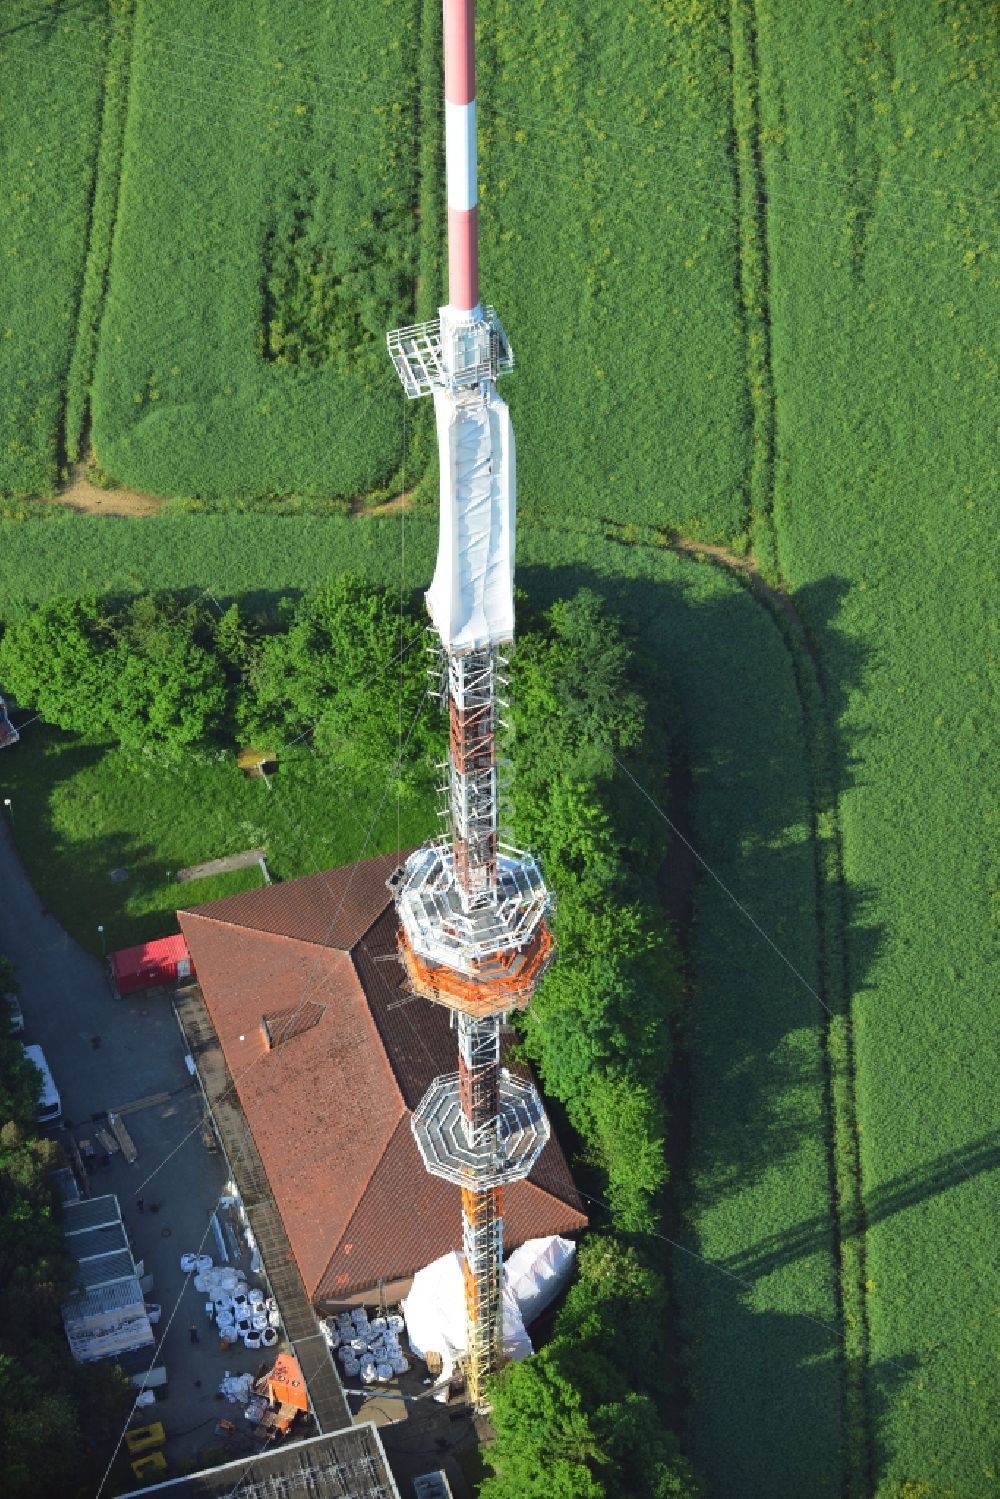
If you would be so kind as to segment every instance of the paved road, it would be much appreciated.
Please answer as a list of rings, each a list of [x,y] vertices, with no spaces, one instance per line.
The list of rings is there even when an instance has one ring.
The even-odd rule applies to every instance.
[[[41,1043],[62,1098],[65,1116],[74,1124],[89,1123],[91,1114],[163,1090],[166,1070],[171,1088],[184,1081],[184,1073],[164,1068],[168,1056],[184,1063],[176,1027],[168,1002],[127,1002],[113,998],[100,963],[78,946],[53,917],[45,913],[14,849],[9,829],[4,827],[0,844],[0,947],[18,966],[26,1025],[25,1040]]]
[[[125,1000],[114,997],[99,961],[79,947],[52,916],[45,913],[16,853],[8,828],[0,828],[0,949],[17,964],[25,1022],[24,1041],[41,1043],[62,1100],[64,1117],[77,1137],[92,1134],[92,1115],[156,1094],[169,1093],[168,1101],[125,1117],[140,1155],[132,1167],[118,1153],[107,1170],[95,1173],[92,1191],[117,1193],[135,1253],[155,1279],[152,1297],[163,1305],[163,1322],[154,1331],[159,1335],[181,1292],[180,1252],[198,1247],[225,1181],[222,1157],[207,1153],[200,1141],[201,1098],[184,1065],[184,1045],[168,998],[163,993]],[[212,1441],[214,1420],[231,1410],[214,1402],[214,1390],[225,1369],[254,1368],[260,1357],[241,1348],[221,1353],[210,1334],[201,1299],[190,1286],[181,1296],[177,1314],[156,1360],[168,1370],[167,1396],[154,1409],[170,1434],[190,1433],[176,1445],[172,1456],[192,1454]],[[199,1346],[190,1344],[189,1327],[199,1327]],[[135,1199],[141,1190],[145,1210],[139,1213]],[[216,1254],[211,1234],[204,1251]]]

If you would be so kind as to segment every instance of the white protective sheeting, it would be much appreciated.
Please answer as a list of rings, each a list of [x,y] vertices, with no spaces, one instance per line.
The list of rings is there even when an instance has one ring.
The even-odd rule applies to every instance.
[[[442,1361],[442,1380],[450,1376],[460,1355],[466,1351],[466,1318],[463,1273],[463,1255],[453,1250],[418,1272],[414,1277],[410,1293],[403,1304],[410,1348],[417,1357],[424,1359],[431,1351],[440,1354]],[[506,1361],[517,1361],[530,1355],[533,1350],[519,1311],[516,1299],[505,1281],[503,1296],[504,1326],[504,1353]]]
[[[474,99],[465,104],[457,104],[445,100],[445,111],[447,203],[449,208],[465,212],[477,205],[476,103]]]
[[[568,1283],[572,1270],[576,1247],[573,1242],[557,1235],[527,1241],[510,1255],[504,1270],[505,1282],[516,1298],[524,1324],[528,1326],[543,1312]]]
[[[512,641],[514,626],[513,586],[515,514],[515,451],[509,409],[488,381],[474,393],[463,392],[458,400],[450,391],[436,390],[434,396],[440,463],[440,510],[438,555],[432,584],[426,596],[429,613],[448,653],[460,654]]]

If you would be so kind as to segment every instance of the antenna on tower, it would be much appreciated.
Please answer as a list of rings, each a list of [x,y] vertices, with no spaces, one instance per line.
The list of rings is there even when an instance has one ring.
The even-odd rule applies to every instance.
[[[503,1187],[529,1176],[549,1137],[549,1126],[536,1088],[500,1067],[501,1017],[528,1004],[554,952],[547,920],[551,902],[535,858],[502,840],[499,826],[497,732],[506,662],[504,652],[514,636],[515,451],[510,415],[495,382],[513,368],[513,353],[494,309],[479,302],[474,0],[443,0],[449,300],[437,319],[387,334],[388,349],[408,398],[433,397],[440,461],[439,543],[436,568],[425,600],[446,660],[450,726],[447,812],[450,832],[416,850],[390,882],[400,920],[399,951],[412,992],[451,1009],[458,1022],[458,1072],[434,1079],[411,1119],[414,1136],[427,1170],[461,1188],[468,1345],[466,1365],[467,1399],[477,1409],[485,1406],[485,1378],[502,1367]]]

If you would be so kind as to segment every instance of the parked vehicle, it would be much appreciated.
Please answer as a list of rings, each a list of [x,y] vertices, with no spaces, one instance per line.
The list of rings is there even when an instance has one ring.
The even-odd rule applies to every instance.
[[[12,1036],[23,1033],[25,1026],[24,1016],[19,1000],[15,997],[9,994],[4,997],[9,1008],[10,1018],[9,1032]]]
[[[41,1047],[36,1044],[22,1044],[25,1055],[36,1067],[40,1074],[37,1120],[38,1124],[48,1124],[58,1121],[62,1115],[61,1100]]]

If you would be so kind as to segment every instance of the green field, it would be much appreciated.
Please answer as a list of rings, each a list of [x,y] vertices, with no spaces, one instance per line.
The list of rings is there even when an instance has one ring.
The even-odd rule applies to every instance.
[[[92,400],[94,449],[103,468],[121,481],[152,492],[216,498],[279,493],[355,494],[391,476],[400,459],[401,398],[384,355],[384,328],[412,319],[418,242],[413,227],[417,191],[414,122],[418,4],[343,4],[319,27],[313,6],[300,3],[276,11],[262,0],[214,5],[137,0],[129,102],[116,226]]]
[[[160,588],[210,590],[220,599],[251,594],[262,602],[277,591],[306,588],[337,572],[358,572],[378,582],[399,584],[402,569],[408,589],[426,585],[432,572],[436,531],[427,521],[406,520],[403,536],[398,519],[363,517],[356,522],[340,517],[277,517],[230,514],[191,515],[163,514],[138,524],[116,517],[81,517],[62,511],[58,520],[5,525],[0,594],[0,620],[18,597],[28,601],[66,594],[114,592],[131,593]]]
[[[839,719],[843,848],[852,915],[849,943],[860,1111],[872,1370],[869,1398],[877,1423],[874,1463],[880,1493],[909,1481],[915,1493],[978,1498],[998,1483],[988,1437],[996,1393],[994,1351],[984,1334],[995,1233],[995,1141],[987,1101],[995,1082],[988,890],[995,885],[990,832],[997,783],[989,768],[997,682],[987,601],[995,597],[997,312],[995,104],[987,81],[998,65],[997,7],[815,4],[760,12],[761,97],[766,123],[783,132],[784,146],[766,154],[778,451],[775,516],[780,561],[810,629],[824,628],[823,660]],[[843,579],[833,629],[821,615],[825,581]]]
[[[556,9],[540,0],[488,0],[479,8],[483,286],[502,314],[520,362],[509,392],[519,441],[519,503],[525,515],[584,516],[670,527],[708,541],[732,540],[747,528],[749,443],[745,353],[738,293],[734,284],[736,186],[725,140],[729,95],[726,6],[717,0],[693,6],[639,0],[624,13],[617,0],[569,0]]]
[[[0,17],[0,203],[3,222],[0,303],[0,494],[29,495],[54,491],[63,459],[63,413],[68,374],[76,340],[78,306],[88,242],[95,163],[103,103],[104,63],[110,28],[104,0],[83,0],[65,23],[35,0],[9,0]]]

